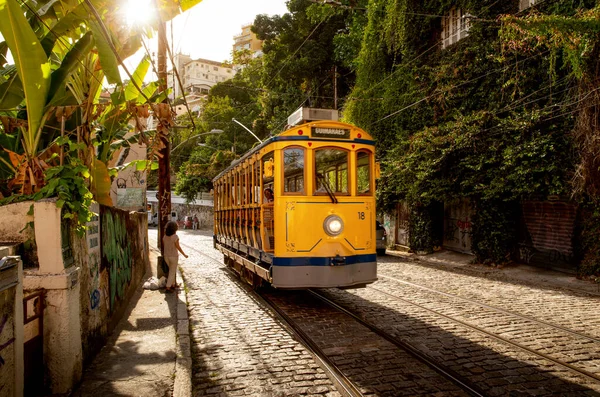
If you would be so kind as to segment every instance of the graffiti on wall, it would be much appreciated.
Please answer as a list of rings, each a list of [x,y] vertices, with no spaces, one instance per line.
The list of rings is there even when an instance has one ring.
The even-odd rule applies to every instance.
[[[95,252],[91,252],[89,256],[89,266],[90,286],[89,297],[90,305],[90,309],[97,310],[101,307],[102,295],[100,283],[100,262],[99,253]]]
[[[89,267],[90,286],[88,292],[89,296],[90,306],[91,310],[97,310],[100,308],[102,295],[100,289],[100,250],[99,243],[100,239],[99,226],[99,216],[95,213],[87,224],[88,263]],[[96,207],[93,211],[99,211]]]
[[[132,268],[133,264],[132,249],[132,244],[128,237],[126,220],[124,215],[118,212],[114,212],[107,208],[103,211],[102,218],[102,256],[103,260],[102,264],[108,269],[109,275],[109,283],[110,305],[111,311],[114,309],[116,301],[125,297],[126,290],[132,278]]]
[[[473,210],[468,199],[456,200],[458,201],[444,203],[444,226],[443,243],[444,247],[461,252],[471,252],[472,224],[471,220],[473,214]]]

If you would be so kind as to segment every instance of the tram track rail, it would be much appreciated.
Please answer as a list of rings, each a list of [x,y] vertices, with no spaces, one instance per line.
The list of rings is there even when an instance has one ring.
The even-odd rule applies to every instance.
[[[321,367],[338,387],[338,391],[345,396],[358,397],[364,396],[360,389],[327,355],[318,345],[302,328],[299,324],[271,299],[264,293],[259,290],[254,290],[239,278],[241,285],[251,293],[276,316],[281,324],[299,341],[307,348],[316,359]],[[310,293],[329,306],[349,317],[370,331],[402,350],[452,383],[468,395],[475,396],[485,396],[486,394],[466,379],[420,351],[409,343],[398,339],[376,326],[367,322],[331,300],[314,290],[309,290]],[[220,264],[224,264],[219,258],[200,251],[196,252]],[[227,271],[236,277],[241,276],[231,268],[227,266]]]
[[[579,332],[560,325],[555,324],[539,319],[495,306],[479,302],[473,299],[442,291],[415,283],[399,279],[394,277],[379,273],[378,277],[391,280],[415,288],[420,289],[440,295],[459,300],[481,307],[528,321],[546,326],[569,334],[577,337],[595,342],[600,343],[600,338]]]
[[[551,356],[551,355],[529,347],[525,345],[484,329],[478,326],[466,322],[438,311],[388,292],[373,286],[369,287],[378,292],[391,298],[416,307],[422,310],[429,312],[454,323],[459,324],[470,329],[495,339],[501,342],[512,346],[529,353],[543,358],[550,362],[572,371],[580,375],[600,383],[600,375],[591,372]]]
[[[235,272],[230,267],[226,267],[227,272],[238,279],[240,285],[247,290],[245,291],[251,294],[273,313],[281,324],[305,347],[318,362],[320,367],[324,370],[336,385],[340,393],[347,397],[363,397],[364,395],[356,385],[332,362],[318,345],[296,324],[294,320],[281,309],[266,295],[254,290],[239,278],[239,274]],[[225,265],[222,260],[190,246],[185,247],[194,251],[198,254],[220,264]]]
[[[386,340],[403,350],[407,351],[409,354],[425,364],[472,396],[485,396],[485,393],[466,379],[455,372],[449,369],[422,352],[411,344],[394,336],[377,326],[365,320],[356,314],[314,290],[310,290],[310,293],[329,305],[349,316],[362,325]]]
[[[505,351],[511,357],[518,351],[522,351],[527,353],[534,357],[534,361],[539,362],[546,361],[547,363],[541,364],[544,368],[540,370],[544,373],[552,372],[548,369],[553,367],[565,374],[570,373],[569,377],[572,381],[576,378],[591,380],[597,385],[600,380],[600,376],[596,372],[596,357],[594,354],[591,359],[582,358],[580,362],[584,363],[585,368],[572,364],[569,355],[566,359],[557,359],[554,355],[558,354],[565,358],[564,347],[561,351],[560,345],[556,349],[546,343],[543,352],[526,345],[531,344],[535,345],[537,340],[546,340],[547,336],[539,334],[536,328],[533,335],[534,340],[531,337],[521,338],[517,332],[515,340],[511,340],[512,336],[506,337],[507,333],[511,333],[514,331],[505,331],[506,327],[501,324],[495,325],[489,322],[489,319],[495,319],[494,315],[488,314],[488,311],[502,313],[506,316],[515,316],[512,318],[519,319],[516,324],[521,324],[521,320],[532,323],[527,325],[532,329],[538,326],[554,330],[551,334],[563,338],[567,337],[559,335],[564,332],[571,338],[580,338],[588,343],[592,342],[596,343],[600,342],[600,338],[582,333],[564,326],[523,314],[507,309],[489,304],[483,303],[479,301],[451,293],[437,290],[433,288],[408,281],[403,280],[380,273],[381,281],[389,280],[389,285],[394,285],[394,281],[413,288],[422,290],[428,292],[423,294],[419,294],[418,302],[411,302],[410,298],[406,299],[401,295],[410,289],[404,289],[396,294],[391,288],[391,294],[387,288],[380,289],[381,285],[373,284],[364,291],[371,290],[376,294],[382,294],[389,297],[385,299],[391,303],[392,299],[417,308],[416,314],[422,310],[432,314],[431,318],[441,318],[444,322],[448,321],[448,324],[455,324],[453,327],[457,326],[472,331],[472,335],[484,335],[486,339],[494,340],[502,345],[511,346],[514,348]],[[445,313],[431,309],[432,305],[436,305],[435,295],[443,296],[450,299],[444,300],[444,304],[451,308],[452,306],[452,300],[464,302],[482,308],[487,309],[478,313],[483,313],[481,316],[469,317],[473,311],[461,313],[455,310]],[[453,370],[460,372],[460,376],[468,380],[465,383],[470,381],[475,384],[475,391],[479,386],[483,386],[485,391],[477,394],[465,391],[463,392],[472,395],[486,395],[490,391],[488,382],[481,383],[481,376],[477,376],[480,372],[475,373],[475,370],[469,374],[469,370],[463,374],[463,369],[457,366],[453,363],[445,359],[438,359],[436,354],[431,356],[433,361],[437,361],[443,366],[452,366]],[[274,305],[267,303],[263,303],[270,308],[271,315],[280,318],[279,322],[290,332],[295,335],[295,338],[303,344],[308,350],[313,352],[312,354],[315,358],[319,356],[316,350],[309,347],[309,343],[306,343],[299,333],[290,330],[289,322],[284,318],[287,316],[280,316]],[[223,265],[221,254],[217,252],[199,250],[197,246],[187,246],[192,250],[213,261]],[[367,316],[360,307],[356,307],[352,300],[346,301],[342,300],[344,306],[334,302],[337,306],[343,307],[354,307],[348,310],[355,310],[358,317],[368,319]],[[360,389],[356,390],[349,386],[344,392],[344,388],[340,386],[341,381],[334,381],[340,392],[345,395],[360,395]],[[323,290],[326,296],[330,297],[337,302],[341,302],[337,298],[337,293],[332,294],[327,290]],[[331,380],[336,378],[330,370],[326,369],[327,366],[323,364],[318,365],[327,372]],[[422,350],[420,346],[417,350],[426,355],[431,346],[424,345]],[[500,333],[491,332],[485,327],[493,328],[496,326]],[[460,309],[468,310],[468,305],[464,305],[455,303]],[[402,340],[402,336],[394,336],[394,331],[390,331],[392,339],[397,338]],[[376,295],[369,294],[368,300],[372,300]],[[468,322],[473,318],[477,325]],[[471,380],[471,376],[476,376],[478,379]],[[528,387],[528,384],[523,384],[524,389]],[[458,318],[452,317],[455,312]],[[293,311],[292,316],[298,316]],[[406,347],[401,349],[408,352]],[[516,323],[513,321],[506,321],[509,323]],[[423,342],[418,342],[419,344],[414,346],[419,346]],[[239,284],[247,286],[243,282]],[[515,360],[523,360],[522,356],[521,358]],[[465,313],[467,318],[464,321]],[[501,320],[504,322],[504,315]],[[515,328],[516,332],[520,328]],[[391,342],[388,338],[383,338],[385,339]],[[519,358],[522,353],[518,353]],[[553,379],[551,375],[548,379]],[[576,385],[581,383],[571,383]],[[382,328],[385,330],[387,325]],[[285,308],[287,304],[282,305]],[[589,372],[587,369],[593,369]],[[589,390],[595,390],[595,387]],[[564,389],[568,391],[573,389]],[[446,311],[443,307],[441,310]],[[375,320],[375,324],[379,321]],[[375,298],[374,302],[378,301]],[[365,324],[359,321],[364,326]],[[481,325],[482,320],[484,325]],[[538,364],[531,364],[533,366]],[[593,364],[591,366],[586,364]],[[559,331],[557,335],[556,331]],[[431,369],[432,367],[428,364]]]
[[[343,372],[325,353],[302,329],[299,325],[270,299],[268,296],[257,291],[254,291],[259,298],[263,301],[263,303],[273,310],[281,323],[285,324],[286,328],[303,344],[320,363],[322,368],[327,372],[340,389],[339,391],[346,396],[355,397],[360,397],[365,396],[360,390]]]
[[[439,363],[408,343],[397,338],[353,313],[349,310],[318,293],[314,290],[310,290],[312,294],[350,316],[363,325],[390,342],[396,345],[427,365],[446,378],[450,380],[471,395],[486,395],[475,386],[471,386],[469,381],[455,372],[446,370],[445,366]],[[587,378],[600,382],[600,375],[591,372],[556,358],[548,354],[514,341],[478,326],[474,325],[388,292],[371,285],[369,288],[387,296],[431,313],[477,332],[493,338],[503,343],[542,358]],[[504,309],[478,302],[474,300],[413,283],[383,274],[379,274],[378,276],[433,293],[467,302],[482,307],[546,326],[558,330],[562,331],[574,336],[590,340],[594,342],[600,342],[599,338],[583,334],[573,330]],[[210,256],[203,254],[214,260],[219,260]]]

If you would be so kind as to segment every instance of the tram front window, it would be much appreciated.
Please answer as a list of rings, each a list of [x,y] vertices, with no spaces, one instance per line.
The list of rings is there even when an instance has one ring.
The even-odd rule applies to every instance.
[[[357,152],[357,194],[362,195],[371,194],[371,177],[370,172],[371,168],[370,159],[371,157],[369,152],[362,150]]]
[[[298,193],[303,194],[304,188],[304,148],[288,148],[283,151],[284,169],[284,193]]]
[[[340,149],[327,148],[323,149],[319,149],[315,151],[315,173],[314,182],[316,187],[315,194],[348,193],[348,152]]]

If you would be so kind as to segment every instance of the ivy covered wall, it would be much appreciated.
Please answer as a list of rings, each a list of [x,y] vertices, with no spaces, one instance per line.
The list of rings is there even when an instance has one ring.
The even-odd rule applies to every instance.
[[[510,49],[510,37],[502,32],[506,24],[505,15],[554,15],[568,18],[595,7],[596,1],[567,1],[545,2],[519,12],[519,0],[505,1],[442,0],[432,1],[402,0],[377,0],[369,2],[361,50],[356,63],[356,85],[345,106],[344,118],[367,130],[377,138],[383,178],[378,194],[379,207],[385,211],[392,210],[399,201],[407,201],[411,207],[411,249],[430,251],[438,239],[430,209],[445,201],[468,197],[476,210],[473,228],[473,252],[479,261],[501,263],[509,260],[516,243],[516,223],[518,203],[526,198],[566,197],[587,202],[595,200],[584,194],[573,197],[573,183],[580,161],[580,151],[573,133],[581,108],[579,100],[581,81],[566,64],[568,52],[535,43],[516,51]],[[452,7],[460,8],[470,24],[469,36],[442,50],[442,21]]]

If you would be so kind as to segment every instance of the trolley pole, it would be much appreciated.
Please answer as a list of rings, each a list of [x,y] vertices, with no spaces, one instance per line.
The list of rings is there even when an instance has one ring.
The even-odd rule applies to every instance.
[[[158,203],[159,207],[158,226],[158,246],[164,258],[162,242],[162,237],[165,231],[166,225],[169,220],[171,209],[170,165],[170,134],[166,134],[160,134],[160,138],[163,143],[163,147],[159,150],[158,169],[159,174],[158,185]],[[157,70],[159,82],[159,92],[164,92],[167,88],[166,51],[167,40],[166,33],[166,25],[164,21],[159,22],[158,37],[157,64]],[[166,98],[163,103],[167,101]]]

